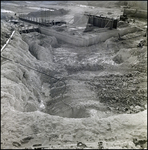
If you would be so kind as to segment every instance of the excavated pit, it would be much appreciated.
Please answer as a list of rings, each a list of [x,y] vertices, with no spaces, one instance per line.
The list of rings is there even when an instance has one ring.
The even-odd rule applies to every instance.
[[[93,65],[89,62],[85,63],[88,56],[85,53],[86,52],[82,50],[81,58],[76,52],[69,52],[74,49],[69,50],[69,48],[58,47],[58,43],[54,37],[46,36],[39,33],[33,33],[29,34],[23,34],[23,39],[28,43],[30,52],[37,60],[41,60],[53,65],[54,69],[51,70],[42,66],[38,67],[41,73],[37,73],[40,80],[41,85],[40,90],[42,91],[35,92],[39,100],[42,96],[42,102],[40,99],[40,107],[41,105],[40,111],[51,115],[70,118],[86,118],[98,115],[101,118],[107,117],[113,114],[109,108],[109,107],[99,103],[97,96],[94,92],[89,89],[88,84],[85,83],[85,80],[79,81],[75,80],[69,83],[69,77],[64,76],[64,78],[59,76],[63,74],[71,75],[76,74],[81,71],[92,71],[96,72],[97,71],[102,72],[104,69],[103,65],[95,63]],[[45,41],[48,39],[55,39],[49,44],[46,41],[44,45],[42,41]],[[43,51],[46,51],[46,55],[43,57]],[[79,64],[75,64],[76,60]],[[87,56],[82,58],[82,55]],[[73,93],[77,93],[74,96]],[[86,97],[82,96],[86,94]],[[51,48],[50,44],[53,46]],[[39,92],[42,94],[37,93]],[[69,63],[66,62],[69,61]]]
[[[74,97],[70,95],[72,89],[69,87],[74,85],[68,85],[64,82],[68,82],[65,80],[67,79],[58,81],[55,79],[50,79],[45,76],[46,75],[41,75],[40,78],[42,81],[40,82],[44,83],[46,89],[44,90],[44,94],[46,94],[48,100],[45,102],[44,103],[44,109],[39,110],[50,115],[51,115],[69,118],[86,118],[91,117],[95,114],[93,113],[100,113],[99,117],[102,118],[110,116],[112,113],[109,114],[110,110],[111,111],[108,107],[102,106],[100,105],[99,107],[98,103],[95,103],[96,100],[95,100],[91,102],[93,104],[79,104],[79,101],[76,100],[82,99],[82,102],[87,101],[92,98],[89,95],[87,98],[87,96],[83,98],[82,96]],[[94,105],[98,104],[97,105],[97,106]]]
[[[43,108],[39,111],[53,115],[70,118],[83,118],[88,117],[87,111],[85,109],[81,108],[76,108],[72,107],[64,101],[66,99],[63,97],[63,93],[64,95],[66,91],[66,86],[65,79],[61,80],[61,78],[59,81],[58,73],[55,69],[55,71],[42,67],[41,66],[39,70],[43,73],[38,74],[40,79],[41,84],[42,83],[42,89],[44,88],[43,92],[41,91],[38,92],[45,94],[48,100],[43,104],[44,108]],[[51,55],[52,51],[51,48],[48,52],[50,56],[50,58],[44,57],[44,55],[42,58],[41,56],[40,50],[41,51],[43,52],[44,49],[50,45],[45,42],[44,40],[45,44],[41,44],[43,40],[35,43],[33,42],[34,38],[33,39],[32,41],[28,40],[27,39],[28,35],[24,34],[23,33],[23,37],[26,42],[28,42],[29,46],[29,50],[34,57],[39,60],[42,60],[43,57],[45,58],[43,59],[44,61],[48,60],[51,64],[52,62]],[[38,34],[39,33],[33,33],[35,34],[31,36],[31,38],[36,36],[38,36],[37,39],[46,38],[46,40],[47,40],[46,36]],[[56,42],[51,41],[53,42],[52,46],[54,46],[59,43],[57,43],[56,39],[52,37],[51,38]],[[39,95],[36,91],[36,96],[39,97]],[[28,106],[33,108],[32,109],[34,112],[33,106]],[[28,107],[27,111],[30,112],[29,108]],[[43,47],[42,45],[43,45],[45,46]],[[44,73],[46,74],[41,74]],[[45,87],[43,87],[44,86],[45,84]]]
[[[51,115],[60,116],[60,117],[73,118],[85,118],[90,117],[90,115],[86,110],[85,108],[81,108],[71,107],[62,102],[60,99],[60,102],[58,98],[58,102],[53,101],[53,105],[51,100],[48,104],[47,102],[46,110],[45,112]]]
[[[33,57],[40,61],[44,62],[47,65],[40,65],[37,69],[41,72],[37,74],[40,83],[37,88],[33,90],[33,92],[39,104],[33,104],[34,97],[33,99],[30,95],[29,100],[25,105],[25,112],[29,112],[39,110],[45,113],[52,115],[70,118],[86,118],[94,116],[98,116],[101,118],[107,117],[113,114],[107,105],[114,107],[116,101],[117,106],[121,105],[115,100],[121,96],[121,101],[125,101],[128,97],[122,97],[124,96],[117,93],[123,93],[123,91],[117,92],[116,88],[122,89],[120,88],[124,85],[117,84],[121,82],[117,80],[115,75],[109,76],[104,76],[98,83],[98,79],[90,77],[90,79],[84,78],[85,84],[80,76],[75,77],[76,75],[80,73],[84,75],[88,72],[97,73],[98,75],[102,72],[114,65],[119,64],[123,64],[126,59],[128,59],[133,52],[133,50],[125,53],[124,49],[119,52],[119,48],[116,41],[113,37],[105,42],[105,48],[102,44],[98,44],[95,46],[77,48],[70,46],[65,43],[57,41],[55,37],[51,36],[47,36],[39,33],[33,32],[35,33],[25,34],[22,35],[23,39],[29,46],[29,50]],[[142,103],[145,101],[145,97],[141,97],[137,94],[136,98],[140,98],[143,102],[141,103],[137,101],[135,105],[140,105],[140,107],[144,107],[145,103]],[[23,77],[27,80],[29,80],[30,73],[24,72]],[[133,94],[129,92],[129,100],[132,104],[134,99],[131,94]],[[109,78],[109,82],[105,83],[112,85],[106,87],[103,80]],[[113,80],[117,81],[115,90],[112,88]],[[129,43],[125,46],[128,48],[133,46],[133,43]],[[69,78],[75,78],[69,86]],[[127,111],[130,109],[130,104],[129,106],[123,105]],[[106,103],[106,106],[100,105],[99,101],[102,103]],[[115,48],[109,52],[106,49],[106,47],[110,49]],[[87,105],[84,103],[92,101],[91,104]],[[106,88],[108,89],[108,92],[103,93]],[[139,89],[133,89],[133,92]],[[82,96],[88,94],[88,96],[84,97]],[[123,47],[124,41],[121,46],[121,48]],[[113,53],[117,54],[112,57]],[[111,93],[116,90],[115,94]],[[128,91],[124,91],[124,93],[128,93]],[[124,108],[120,108],[122,112]],[[110,45],[110,42],[115,43]],[[119,78],[123,78],[121,75]],[[78,81],[78,77],[81,79]],[[129,104],[128,102],[123,104]],[[104,60],[104,56],[106,57]],[[98,78],[102,78],[101,76]]]
[[[142,111],[145,104],[145,96],[138,95],[134,97],[131,95],[138,90],[138,87],[134,89],[129,88],[129,89],[122,90],[123,85],[126,80],[130,86],[134,86],[133,81],[129,78],[133,79],[133,73],[125,75],[114,75],[114,74],[99,76],[104,72],[112,66],[112,72],[116,66],[119,71],[118,65],[120,64],[123,65],[130,57],[133,52],[133,50],[126,52],[123,48],[124,42],[119,46],[115,38],[111,38],[105,42],[105,47],[101,44],[96,44],[98,45],[88,47],[76,48],[60,41],[57,41],[55,37],[49,36],[44,35],[39,33],[31,33],[31,35],[27,34],[23,34],[23,39],[27,42],[29,46],[29,50],[33,56],[39,60],[45,61],[54,66],[54,70],[51,70],[42,66],[39,70],[41,70],[48,75],[40,74],[39,75],[42,88],[46,84],[42,93],[41,89],[41,95],[45,95],[46,99],[43,103],[44,108],[39,110],[43,112],[51,115],[69,118],[86,118],[94,116],[101,118],[107,117],[115,114],[118,112],[129,112],[135,98],[137,99],[141,98],[140,102],[136,101],[135,106],[140,105]],[[88,72],[92,72],[93,77],[87,78],[85,75]],[[127,43],[126,48],[133,47],[133,43]],[[125,95],[119,93],[129,93],[126,98]],[[85,79],[79,76],[79,74],[83,74]],[[106,51],[106,47],[110,49],[110,52]],[[115,108],[121,106],[120,110]],[[51,42],[47,43],[47,38]],[[43,51],[45,51],[46,55],[43,55]],[[114,87],[113,81],[116,82]],[[118,98],[121,98],[119,103]],[[140,33],[138,31],[135,35]],[[123,101],[122,105],[119,104]],[[117,81],[120,79],[121,77],[121,81]],[[83,97],[84,94],[87,97]],[[86,102],[91,104],[85,104]],[[72,78],[72,83],[70,83],[71,81]],[[77,73],[78,77],[76,77]],[[99,75],[98,77],[95,75]],[[108,79],[108,81],[104,80]]]
[[[44,148],[53,149],[61,148],[68,149],[79,149],[78,142],[88,146],[81,148],[108,149],[142,149],[147,148],[147,127],[146,118],[147,114],[146,110],[147,94],[147,80],[146,76],[147,70],[147,45],[140,47],[136,47],[141,40],[147,38],[143,36],[144,31],[137,31],[133,33],[129,33],[123,36],[119,39],[115,37],[110,38],[105,41],[98,44],[86,47],[77,47],[58,40],[53,36],[49,36],[37,33],[20,34],[16,31],[9,43],[1,54],[1,67],[1,121],[1,134],[2,139],[1,143],[2,149],[40,149]],[[65,19],[70,20],[77,10],[84,11],[84,6],[68,5],[68,9],[70,8],[71,14],[64,15]],[[11,33],[6,30],[10,23],[3,22],[5,27],[2,27],[2,43],[5,43],[8,37],[6,33]],[[112,12],[113,8],[109,9],[105,8],[91,8],[86,6],[86,11],[91,9],[97,12],[99,9],[99,14]],[[21,5],[15,8],[10,1],[5,9],[11,8],[20,10],[24,8],[25,12],[31,12],[22,2]],[[138,21],[136,18],[134,24],[142,28],[146,25],[146,22]],[[121,31],[124,26],[135,26],[131,23],[122,23]],[[37,6],[39,2],[35,2],[31,7]],[[119,14],[115,7],[115,15]],[[52,6],[58,8],[62,6]],[[11,61],[5,58],[4,57],[11,59]],[[64,7],[66,11],[67,5]],[[107,2],[105,5],[109,6]]]

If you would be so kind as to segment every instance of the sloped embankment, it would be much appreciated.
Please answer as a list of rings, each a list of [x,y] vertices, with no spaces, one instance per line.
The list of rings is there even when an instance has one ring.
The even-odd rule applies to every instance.
[[[2,47],[6,42],[8,40],[9,36],[10,35],[12,31],[10,26],[7,24],[9,23],[7,23],[2,20],[1,23],[1,28],[3,28],[3,30],[1,30],[1,49]]]

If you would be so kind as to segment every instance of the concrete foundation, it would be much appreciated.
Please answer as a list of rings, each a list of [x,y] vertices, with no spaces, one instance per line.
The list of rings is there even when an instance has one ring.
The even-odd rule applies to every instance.
[[[109,38],[114,37],[118,37],[118,35],[122,36],[129,33],[132,33],[138,30],[136,27],[129,27],[123,30],[119,30],[113,29],[114,30],[109,30],[106,32],[99,33],[95,35],[88,35],[86,32],[86,35],[70,35],[69,33],[65,32],[58,32],[54,30],[47,27],[42,27],[40,26],[39,28],[42,34],[54,36],[59,40],[64,41],[64,42],[78,46],[87,46],[99,43],[99,42],[103,42],[107,40]]]

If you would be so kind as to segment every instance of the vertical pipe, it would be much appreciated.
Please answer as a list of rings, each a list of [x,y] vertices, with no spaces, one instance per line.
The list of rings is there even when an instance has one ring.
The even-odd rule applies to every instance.
[[[103,21],[101,17],[100,19],[100,25],[101,29],[103,24],[102,23]]]
[[[110,23],[111,21],[110,25],[110,29],[114,28],[113,27],[113,19],[111,19]]]
[[[94,16],[91,16],[92,20],[92,25],[94,25],[94,21],[93,23]]]
[[[97,27],[99,27],[99,18],[97,16],[96,21]]]
[[[98,21],[98,27],[102,26],[101,25],[101,21],[99,16]]]
[[[103,27],[106,27],[107,23],[107,16],[105,19],[105,26]]]
[[[113,27],[113,19],[112,17],[111,28],[112,30]]]
[[[105,19],[103,17],[103,21],[102,28],[104,28],[105,24]]]
[[[93,24],[95,27],[95,16],[93,16]]]

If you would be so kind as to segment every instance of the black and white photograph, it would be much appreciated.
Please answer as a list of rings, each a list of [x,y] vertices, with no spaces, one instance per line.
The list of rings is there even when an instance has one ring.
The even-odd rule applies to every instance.
[[[147,149],[147,1],[101,1],[99,0],[93,1],[6,1],[1,1],[1,149]]]

